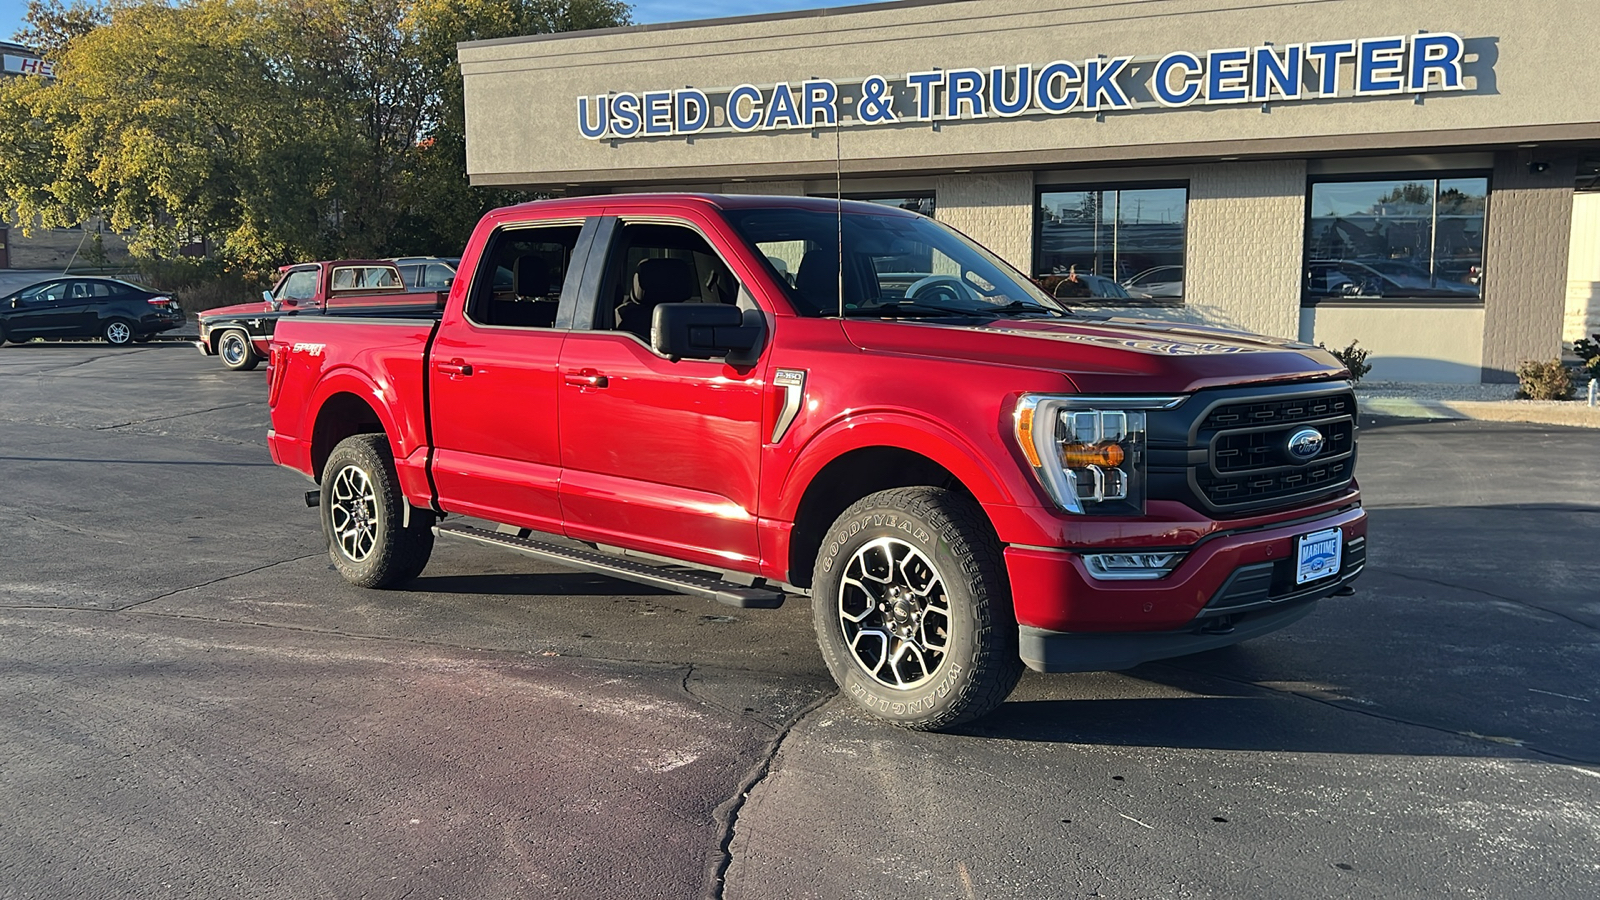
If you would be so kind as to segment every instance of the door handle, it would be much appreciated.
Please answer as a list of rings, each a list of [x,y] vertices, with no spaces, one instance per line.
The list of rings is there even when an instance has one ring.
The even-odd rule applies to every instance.
[[[608,384],[608,377],[593,369],[587,369],[573,370],[565,373],[564,380],[567,385],[583,388],[605,388]]]
[[[441,361],[435,363],[435,369],[442,374],[454,376],[471,376],[474,370],[472,366],[461,359],[457,358],[447,362]]]

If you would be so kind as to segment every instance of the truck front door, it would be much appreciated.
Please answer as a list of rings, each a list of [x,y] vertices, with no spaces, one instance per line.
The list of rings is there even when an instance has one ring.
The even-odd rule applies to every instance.
[[[662,302],[753,303],[728,265],[704,237],[711,222],[622,222],[600,266],[591,265],[577,319],[560,356],[561,505],[569,537],[635,548],[727,569],[750,570],[759,559],[756,525],[765,357],[752,366],[736,367],[719,360],[670,360],[654,353],[648,343],[652,309]]]
[[[595,224],[579,219],[499,227],[489,238],[463,305],[448,307],[429,356],[430,414],[435,454],[431,471],[443,510],[557,534],[563,531],[559,499],[560,456],[557,432],[558,362],[579,277],[574,261],[590,243]],[[558,314],[565,309],[568,315],[558,323]]]

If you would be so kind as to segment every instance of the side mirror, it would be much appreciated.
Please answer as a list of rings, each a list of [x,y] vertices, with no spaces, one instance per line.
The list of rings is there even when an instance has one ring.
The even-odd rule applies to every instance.
[[[729,357],[731,363],[749,357],[758,346],[763,331],[757,311],[757,324],[747,324],[745,313],[734,305],[703,303],[665,303],[655,307],[652,318],[651,345],[655,351],[670,358],[710,359]]]
[[[271,303],[274,299],[273,294],[271,290],[263,290],[262,295],[264,301]]]

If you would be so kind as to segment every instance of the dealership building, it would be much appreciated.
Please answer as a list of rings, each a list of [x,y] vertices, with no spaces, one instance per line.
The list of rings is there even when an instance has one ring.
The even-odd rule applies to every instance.
[[[471,182],[572,195],[671,190],[835,196],[919,209],[982,242],[1072,306],[1205,323],[1372,351],[1372,380],[1508,382],[1523,359],[1551,359],[1600,326],[1600,77],[1586,30],[1592,0],[1412,0],[1052,2],[1048,0],[913,1],[461,44]]]

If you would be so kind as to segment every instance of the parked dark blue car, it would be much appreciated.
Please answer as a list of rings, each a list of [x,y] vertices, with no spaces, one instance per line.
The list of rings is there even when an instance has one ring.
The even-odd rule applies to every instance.
[[[19,344],[34,338],[100,338],[115,346],[146,341],[156,334],[179,327],[184,321],[184,314],[175,297],[113,278],[77,276],[56,278],[36,283],[0,298],[0,339]]]

